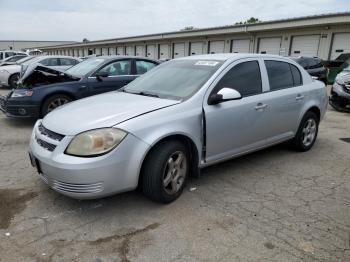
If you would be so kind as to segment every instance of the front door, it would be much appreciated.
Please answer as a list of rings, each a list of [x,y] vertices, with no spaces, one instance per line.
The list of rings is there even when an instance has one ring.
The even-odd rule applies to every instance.
[[[219,161],[226,158],[247,152],[253,149],[258,148],[264,145],[266,137],[265,129],[267,128],[265,121],[268,113],[268,105],[266,102],[268,94],[262,92],[265,90],[266,81],[262,81],[261,72],[260,67],[264,65],[256,59],[246,59],[235,63],[223,72],[223,77],[215,83],[213,88],[208,95],[217,93],[221,88],[231,88],[237,90],[243,97],[238,100],[226,101],[216,105],[208,105],[206,98],[203,105],[205,115],[206,137],[206,163]]]
[[[136,78],[136,75],[132,75],[132,60],[127,59],[125,60],[120,60],[112,62],[106,65],[100,69],[88,78],[88,83],[89,91],[90,95],[94,95],[111,91],[117,90],[121,88]],[[96,76],[100,74],[104,76]]]

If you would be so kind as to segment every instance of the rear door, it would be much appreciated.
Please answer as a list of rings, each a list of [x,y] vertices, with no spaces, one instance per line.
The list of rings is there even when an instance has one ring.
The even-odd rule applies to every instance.
[[[136,78],[136,76],[132,74],[132,59],[125,59],[121,60],[113,61],[103,66],[94,73],[88,78],[88,83],[89,91],[90,95],[94,95],[111,91],[119,89],[127,84]],[[107,75],[107,77],[99,77],[95,76],[99,73],[103,73]]]
[[[245,59],[234,62],[232,66],[225,70],[221,75],[221,79],[217,80],[213,84],[214,87],[208,93],[203,103],[203,107],[205,115],[206,135],[206,159],[207,163],[214,162],[258,148],[264,145],[266,138],[266,128],[269,128],[266,124],[267,114],[267,96],[263,92],[266,88],[266,80],[263,79],[261,73],[262,62],[257,59]],[[217,105],[209,105],[207,100],[210,94],[215,94],[224,87],[235,89],[241,93],[242,99],[223,102]]]
[[[299,115],[305,102],[305,89],[303,86],[301,73],[297,67],[289,63],[283,61],[269,60],[265,60],[266,69],[269,85],[269,90],[266,102],[269,106],[268,109],[269,113],[265,123],[270,127],[266,131],[267,141],[268,143],[277,142],[293,137],[298,126]]]

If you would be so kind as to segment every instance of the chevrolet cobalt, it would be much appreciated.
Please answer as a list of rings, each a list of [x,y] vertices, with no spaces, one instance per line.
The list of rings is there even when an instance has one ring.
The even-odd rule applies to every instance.
[[[325,86],[322,82],[315,80],[299,65],[290,59],[277,56],[250,54],[216,54],[181,58],[166,62],[141,76],[120,90],[80,100],[55,109],[42,120],[37,120],[32,134],[29,153],[32,165],[36,167],[39,174],[43,181],[56,191],[73,198],[84,199],[97,198],[134,189],[140,187],[144,195],[157,202],[168,203],[178,198],[182,192],[187,178],[192,174],[198,173],[201,168],[286,141],[290,142],[297,151],[306,151],[312,148],[318,134],[318,126],[324,115],[328,101]]]

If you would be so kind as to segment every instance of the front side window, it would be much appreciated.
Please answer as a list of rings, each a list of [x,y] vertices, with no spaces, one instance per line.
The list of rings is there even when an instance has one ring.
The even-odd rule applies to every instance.
[[[140,60],[136,60],[136,74],[139,75],[143,74],[150,70],[156,66],[156,64],[152,63],[152,62]]]
[[[49,58],[45,59],[40,62],[39,63],[45,66],[58,66],[58,59],[56,58]]]
[[[65,58],[60,58],[61,66],[72,66],[78,63],[77,62],[77,61],[73,59]]]
[[[109,76],[128,75],[132,74],[131,73],[131,60],[123,60],[119,61],[113,62],[109,64],[101,69],[100,69],[98,73],[104,73],[108,75]]]
[[[262,86],[261,75],[258,61],[251,61],[247,62],[243,62],[235,66],[228,71],[218,83],[213,92],[217,92],[223,88],[229,88],[237,90],[243,96],[241,97],[248,96],[258,94],[262,92]]]

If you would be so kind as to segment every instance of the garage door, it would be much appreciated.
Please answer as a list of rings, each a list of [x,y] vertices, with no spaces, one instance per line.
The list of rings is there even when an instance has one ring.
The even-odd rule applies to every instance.
[[[204,46],[203,47],[203,42],[191,42],[190,45],[190,55],[198,55],[203,54]]]
[[[298,56],[317,57],[318,55],[319,46],[320,40],[320,35],[309,35],[305,36],[293,36],[292,38],[292,42],[290,55],[293,56]]]
[[[145,47],[143,46],[136,46],[136,56],[140,56],[144,57],[145,55]]]
[[[337,58],[340,54],[345,53],[350,53],[350,33],[336,33],[335,35],[334,33],[333,40],[331,54],[331,58],[329,59],[333,59]]]
[[[249,53],[250,49],[250,39],[241,39],[237,40],[232,40],[232,48],[231,52],[234,53]]]
[[[115,55],[116,53],[116,48],[114,47],[109,47],[109,54],[111,55]]]
[[[209,53],[212,54],[220,53],[224,53],[224,49],[225,43],[224,41],[210,41],[209,46]]]
[[[124,55],[124,47],[120,46],[118,47],[117,48],[117,55]]]
[[[95,54],[97,55],[101,55],[101,48],[95,48]]]
[[[83,57],[83,49],[79,49],[79,57]]]
[[[104,47],[103,49],[102,47],[102,55],[108,55],[108,48]]]
[[[170,45],[166,44],[161,44],[159,47],[159,59],[165,60],[166,59],[170,59]]]
[[[175,43],[174,46],[173,58],[184,57],[185,55],[185,44],[183,43]]]
[[[126,55],[129,56],[133,56],[134,54],[134,47],[132,46],[127,46],[126,49]]]
[[[277,38],[260,38],[259,40],[259,44],[258,53],[265,54],[272,54],[279,55],[280,51],[281,43],[281,38],[279,37],[275,37]]]
[[[147,50],[146,57],[153,59],[156,59],[156,46],[154,45],[147,45]]]

